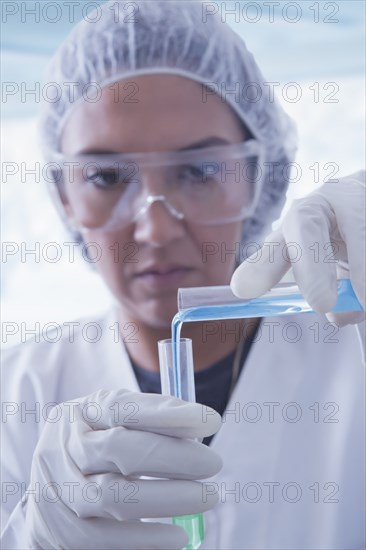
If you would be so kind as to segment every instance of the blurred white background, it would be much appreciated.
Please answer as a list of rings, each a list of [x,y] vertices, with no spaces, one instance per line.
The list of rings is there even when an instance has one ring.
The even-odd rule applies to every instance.
[[[297,122],[300,141],[297,162],[302,168],[302,176],[289,190],[287,208],[293,199],[308,193],[330,176],[334,165],[339,166],[338,177],[360,169],[365,163],[365,105],[365,55],[364,51],[365,5],[364,1],[314,2],[296,2],[242,2],[218,2],[222,15],[234,5],[241,10],[240,22],[227,12],[226,20],[245,40],[268,82],[278,82],[276,95],[287,111]],[[111,297],[89,265],[76,252],[74,262],[69,261],[69,248],[61,243],[70,242],[70,237],[64,229],[49,198],[44,182],[32,183],[28,176],[25,184],[19,175],[6,178],[2,175],[2,326],[9,330],[9,323],[26,323],[28,329],[38,321],[40,327],[51,322],[60,323],[104,310],[111,301]],[[36,81],[40,81],[48,59],[72,25],[65,14],[58,22],[52,24],[27,16],[20,25],[19,13],[16,17],[8,14],[2,24],[2,82],[26,82],[30,90]],[[36,125],[38,104],[28,98],[21,102],[19,95],[2,99],[1,162],[25,163],[30,166],[41,159],[37,143]],[[289,82],[296,82],[301,88],[302,96],[296,103],[284,99],[282,94]],[[11,337],[3,330],[2,345],[12,345],[22,340],[21,330]],[[60,261],[52,262],[56,249],[43,249],[49,241],[61,245],[62,256]],[[35,261],[34,255],[22,256],[21,252],[34,249],[39,246],[41,262]],[[267,4],[273,4],[274,22],[269,22],[269,8]],[[319,169],[319,182],[315,181],[313,167],[316,162]],[[49,260],[42,258],[42,249],[49,253]],[[319,90],[319,102],[315,101],[315,90]],[[289,22],[301,13],[298,22]]]

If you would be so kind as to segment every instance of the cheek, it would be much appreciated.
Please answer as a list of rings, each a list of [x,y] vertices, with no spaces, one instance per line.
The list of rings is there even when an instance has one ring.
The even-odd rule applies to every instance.
[[[237,222],[218,226],[201,227],[195,231],[194,239],[199,245],[201,255],[202,267],[207,273],[208,280],[206,285],[218,285],[229,284],[233,272],[235,268],[236,259],[239,255],[241,244],[241,234],[242,222]]]
[[[109,288],[116,295],[123,291],[128,274],[133,266],[139,261],[139,250],[138,246],[133,240],[132,236],[129,231],[114,233],[102,233],[98,231],[89,230],[84,236],[85,245],[90,247],[92,252],[94,247],[98,250],[100,258],[95,264],[95,267],[101,275]]]

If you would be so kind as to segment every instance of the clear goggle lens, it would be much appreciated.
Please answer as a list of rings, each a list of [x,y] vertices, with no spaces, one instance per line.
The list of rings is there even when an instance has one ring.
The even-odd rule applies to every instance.
[[[258,140],[249,140],[243,143],[190,150],[156,153],[108,154],[68,156],[57,154],[52,155],[54,180],[58,189],[62,186],[75,216],[74,223],[81,229],[100,229],[113,231],[140,220],[155,203],[163,204],[174,218],[201,225],[223,224],[241,220],[251,215],[257,203],[262,183],[262,148]]]

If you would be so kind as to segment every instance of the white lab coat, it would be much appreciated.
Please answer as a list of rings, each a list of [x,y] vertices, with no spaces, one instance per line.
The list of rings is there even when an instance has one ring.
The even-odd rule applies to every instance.
[[[308,314],[265,319],[228,405],[225,421],[210,445],[223,457],[223,470],[212,479],[208,490],[220,490],[220,502],[214,510],[205,514],[206,537],[201,549],[362,549],[365,544],[364,522],[365,518],[365,371],[358,334],[354,326],[348,326],[336,332],[323,315]],[[2,437],[3,455],[2,478],[3,484],[3,523],[9,518],[3,539],[3,548],[25,548],[23,511],[18,502],[29,481],[32,455],[49,410],[47,404],[62,402],[87,395],[101,388],[109,390],[124,388],[136,391],[138,386],[123,343],[116,341],[117,312],[114,308],[101,318],[80,320],[72,343],[67,332],[55,343],[30,341],[6,352],[2,372],[2,399],[7,405]],[[90,320],[100,325],[101,338],[94,344],[83,339],[82,329]],[[26,411],[35,407],[39,403],[38,418]],[[90,328],[88,338],[94,337]]]

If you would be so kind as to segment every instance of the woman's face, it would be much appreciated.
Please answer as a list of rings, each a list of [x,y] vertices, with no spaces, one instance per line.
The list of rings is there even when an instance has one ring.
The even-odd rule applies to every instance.
[[[108,232],[90,228],[84,235],[85,242],[97,243],[102,251],[101,258],[94,264],[120,304],[124,315],[129,319],[142,322],[156,328],[168,327],[177,309],[177,291],[179,287],[222,285],[229,283],[235,264],[235,243],[240,242],[241,222],[212,226],[201,226],[174,217],[161,201],[152,204],[143,216],[126,227]],[[215,95],[209,95],[203,102],[201,85],[187,78],[170,75],[146,75],[133,78],[133,86],[126,81],[104,88],[101,99],[95,103],[83,102],[74,109],[65,126],[62,138],[62,153],[72,155],[89,152],[109,153],[156,152],[223,144],[238,143],[246,139],[239,121],[228,105]],[[66,182],[67,206],[68,215],[73,219],[77,206],[71,193],[68,197]],[[132,89],[138,90],[133,101],[128,99]]]

